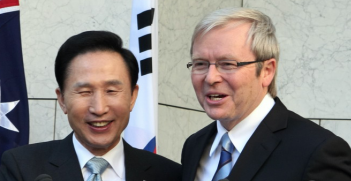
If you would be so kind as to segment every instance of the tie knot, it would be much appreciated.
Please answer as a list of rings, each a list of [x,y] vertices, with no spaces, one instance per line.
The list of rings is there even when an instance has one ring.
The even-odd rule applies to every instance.
[[[86,163],[86,166],[89,171],[94,174],[101,174],[105,171],[109,164],[105,159],[101,158],[94,157]]]
[[[234,146],[231,141],[228,135],[228,132],[227,132],[222,136],[221,141],[222,148],[231,153],[233,153],[234,149]]]

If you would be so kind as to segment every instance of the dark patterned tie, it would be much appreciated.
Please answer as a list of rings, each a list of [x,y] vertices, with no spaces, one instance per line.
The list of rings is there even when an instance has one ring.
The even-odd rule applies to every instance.
[[[105,159],[101,158],[94,157],[86,163],[86,166],[88,170],[92,173],[87,180],[88,181],[102,181],[101,174],[105,171],[109,164]]]
[[[221,152],[220,159],[217,170],[212,180],[215,181],[217,181],[224,178],[228,176],[232,168],[231,165],[232,158],[232,154],[234,150],[234,146],[230,140],[227,132],[222,136],[221,141]]]

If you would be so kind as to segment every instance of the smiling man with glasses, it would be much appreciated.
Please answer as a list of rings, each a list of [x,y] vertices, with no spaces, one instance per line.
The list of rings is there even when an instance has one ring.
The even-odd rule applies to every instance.
[[[277,96],[275,81],[279,57],[279,48],[275,33],[275,28],[270,18],[259,11],[246,9],[223,9],[214,12],[204,18],[196,27],[193,35],[191,47],[191,61],[186,65],[190,71],[192,83],[199,102],[209,117],[216,121],[189,137],[184,144],[181,161],[183,166],[182,176],[184,181],[227,180],[234,181],[265,180],[273,181],[320,180],[351,180],[351,151],[349,146],[344,140],[314,123],[288,110]]]

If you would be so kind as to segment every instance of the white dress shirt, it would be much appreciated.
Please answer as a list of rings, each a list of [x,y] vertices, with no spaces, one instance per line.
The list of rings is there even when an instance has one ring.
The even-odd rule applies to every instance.
[[[124,148],[122,138],[120,138],[119,143],[112,149],[109,152],[102,156],[96,156],[99,157],[104,158],[109,164],[109,165],[106,170],[105,170],[101,176],[103,181],[125,181],[125,164],[124,159],[125,161],[124,152]],[[84,180],[87,180],[88,178],[92,173],[88,171],[88,170],[85,166],[85,165],[90,159],[94,157],[94,155],[90,152],[76,139],[75,134],[73,134],[73,143],[79,162],[83,176]]]
[[[268,94],[267,94],[253,112],[249,115],[232,129],[228,133],[229,137],[235,148],[234,152],[232,155],[232,161],[231,163],[233,167],[245,146],[247,142],[254,132],[258,126],[270,111],[275,103],[274,99]],[[220,123],[217,119],[217,133],[212,143],[208,145],[204,151],[198,168],[195,180],[198,181],[211,181],[217,169],[220,157],[221,149],[220,141],[222,137],[227,131]]]

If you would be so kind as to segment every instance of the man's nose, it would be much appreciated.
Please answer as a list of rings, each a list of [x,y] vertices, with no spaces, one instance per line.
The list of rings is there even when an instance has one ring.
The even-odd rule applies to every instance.
[[[222,80],[222,79],[221,75],[216,66],[216,65],[211,64],[210,66],[209,64],[208,73],[207,71],[205,80],[208,84],[213,85],[216,83],[221,82]]]
[[[94,93],[94,96],[93,94],[92,99],[90,105],[89,110],[92,114],[99,115],[103,115],[107,113],[109,109],[109,107],[106,99],[106,95],[105,95],[102,93]]]

